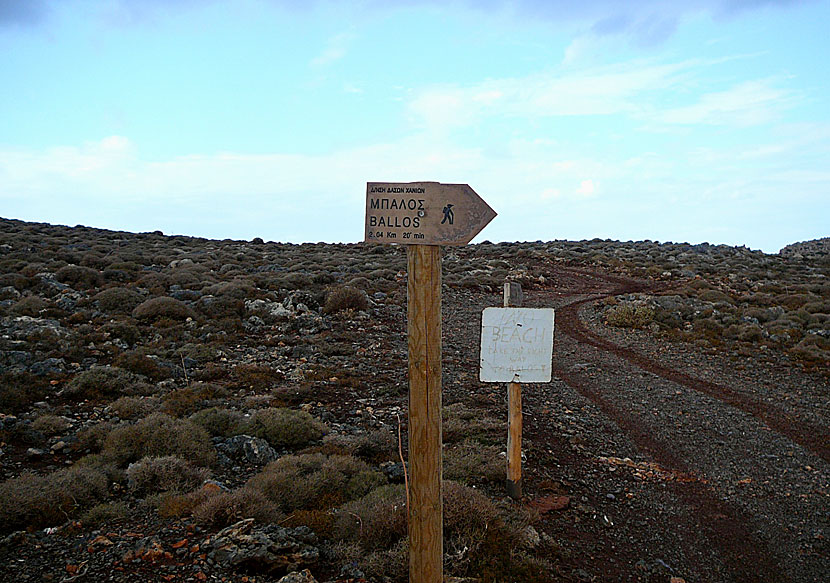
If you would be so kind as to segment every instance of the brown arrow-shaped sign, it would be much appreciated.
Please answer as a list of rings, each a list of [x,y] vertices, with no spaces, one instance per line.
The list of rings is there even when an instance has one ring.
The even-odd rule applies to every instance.
[[[497,214],[468,184],[443,184],[436,182],[390,183],[378,182],[368,182],[367,186],[365,236],[365,242],[392,244],[451,245],[460,246],[469,243]]]

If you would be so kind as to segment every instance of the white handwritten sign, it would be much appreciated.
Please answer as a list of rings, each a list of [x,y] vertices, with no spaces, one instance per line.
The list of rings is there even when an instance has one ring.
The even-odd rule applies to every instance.
[[[485,382],[550,382],[554,324],[554,310],[550,308],[497,308],[493,307],[483,310],[482,323],[480,365],[480,381]]]

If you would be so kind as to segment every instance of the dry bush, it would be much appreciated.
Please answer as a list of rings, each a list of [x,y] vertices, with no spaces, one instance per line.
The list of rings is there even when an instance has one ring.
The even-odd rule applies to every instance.
[[[42,400],[46,394],[46,390],[49,385],[47,380],[39,379],[32,374],[3,371],[0,375],[0,411],[7,413],[17,413],[26,409],[33,403]]]
[[[172,456],[145,457],[137,462],[130,464],[126,471],[128,486],[134,495],[143,495],[169,491],[184,493],[199,487],[209,477],[209,473],[205,468],[197,467],[180,457]]]
[[[109,407],[122,419],[136,419],[145,417],[160,410],[161,406],[161,400],[155,397],[144,397],[124,396],[110,403]]]
[[[224,387],[212,383],[196,382],[186,387],[174,390],[163,397],[163,406],[164,412],[177,417],[189,415],[201,409],[208,401],[227,397],[229,393]]]
[[[66,387],[64,394],[75,398],[98,399],[107,398],[137,392],[141,380],[132,373],[117,367],[101,366],[94,366],[88,370],[77,374]]]
[[[810,364],[821,364],[830,362],[830,339],[813,334],[808,334],[789,351],[796,358]]]
[[[184,303],[174,298],[166,296],[162,296],[146,300],[140,304],[133,310],[132,315],[135,319],[150,321],[156,321],[164,319],[171,320],[184,320],[195,316],[194,312]]]
[[[502,457],[500,446],[487,446],[472,440],[467,440],[446,449],[444,453],[443,464],[443,474],[446,479],[469,485],[485,482],[503,482],[506,478],[506,458]]]
[[[237,319],[241,318],[245,313],[245,305],[244,300],[232,297],[227,297],[221,296],[217,297],[209,296],[203,296],[196,305],[200,313],[208,318],[215,319],[225,319],[223,318]]]
[[[63,417],[49,414],[39,416],[32,422],[32,429],[40,432],[48,436],[56,435],[65,431],[71,427],[69,420]]]
[[[86,426],[78,431],[76,440],[73,444],[73,448],[77,451],[82,451],[99,452],[103,449],[105,440],[109,434],[116,427],[113,423],[106,421]]]
[[[15,302],[11,309],[12,313],[22,316],[39,317],[54,304],[38,296],[26,296]]]
[[[215,407],[211,407],[193,413],[189,418],[191,422],[203,428],[212,436],[217,436],[228,437],[236,434],[239,426],[243,419],[243,415],[237,411],[225,408]]]
[[[67,265],[56,272],[55,276],[58,281],[69,285],[76,289],[88,289],[97,287],[103,284],[103,277],[101,273],[95,269],[78,265]]]
[[[261,492],[278,506],[281,511],[288,512],[305,509],[324,510],[361,497],[376,488],[386,483],[386,476],[371,468],[368,464],[350,456],[326,456],[322,454],[303,454],[286,456],[268,464],[263,470],[248,481],[248,487]]]
[[[327,295],[323,309],[324,313],[331,314],[345,310],[351,309],[357,311],[364,311],[368,309],[368,298],[364,291],[351,286],[338,286],[330,291]]]
[[[391,548],[375,551],[362,556],[357,562],[367,576],[380,580],[391,579],[391,581],[403,583],[408,581],[409,567],[409,549],[408,538],[400,541]]]
[[[132,323],[124,321],[110,321],[99,329],[110,336],[121,340],[129,345],[136,345],[141,339],[141,333],[137,326]]]
[[[279,371],[266,365],[248,364],[241,364],[234,367],[231,377],[234,379],[236,387],[256,390],[258,391],[270,388],[276,383],[283,379],[284,375]]]
[[[335,518],[331,530],[331,537],[337,540],[357,542],[364,553],[391,548],[407,536],[407,515],[405,490],[403,485],[387,485],[375,489],[359,499],[347,503],[334,512]]]
[[[129,314],[142,302],[142,296],[136,292],[130,289],[121,287],[114,287],[103,290],[91,298],[96,301],[99,309],[108,313],[114,313]]]
[[[185,419],[176,419],[162,413],[155,413],[134,424],[118,426],[107,435],[102,452],[117,464],[123,466],[147,456],[159,456],[176,455],[197,465],[208,466],[215,462],[216,456],[210,437],[204,429]]]
[[[256,289],[252,281],[246,280],[232,280],[211,285],[203,289],[204,293],[219,297],[231,298],[241,300],[254,297],[256,294]]]
[[[165,294],[170,284],[170,280],[166,275],[153,272],[151,272],[144,275],[137,281],[137,285],[148,290],[148,291],[154,295],[161,295]]]
[[[621,304],[613,307],[607,310],[605,315],[607,323],[611,326],[629,328],[643,328],[652,322],[654,318],[654,310],[648,306],[642,305]]]
[[[157,364],[157,362],[140,350],[123,352],[114,361],[115,366],[146,377],[154,381],[159,381],[169,376],[167,372]]]
[[[387,461],[396,460],[398,455],[398,450],[397,437],[389,430],[378,429],[373,431],[359,435],[351,444],[352,454],[370,463],[377,464]]]
[[[497,507],[483,492],[446,480],[443,484],[445,561],[444,570],[449,575],[476,578],[484,582],[507,581],[514,583],[549,580],[550,565],[532,555],[532,542],[527,530],[532,517],[520,510]],[[335,517],[329,527],[333,542],[329,551],[334,561],[347,564],[356,562],[366,575],[373,577],[389,577],[394,581],[407,581],[407,537],[405,494],[402,486],[388,486],[374,490],[362,498],[344,505],[330,513]],[[540,549],[535,552],[542,556],[550,553],[550,549]]]
[[[0,484],[0,531],[7,531],[26,527],[41,528],[45,526],[60,524],[79,511],[89,507],[107,497],[107,476],[102,472],[89,468],[72,467],[41,476],[26,473],[6,481]]]
[[[322,438],[326,431],[325,425],[315,420],[308,412],[284,408],[268,408],[258,410],[238,428],[238,433],[263,438],[273,447],[277,449],[299,447]]]
[[[91,508],[83,514],[80,518],[81,523],[87,528],[97,528],[104,524],[124,519],[129,515],[129,507],[125,502],[120,501],[116,502],[109,502],[96,505]]]
[[[491,443],[501,443],[505,429],[504,422],[488,417],[479,410],[472,409],[460,402],[444,406],[442,412],[442,431],[444,444],[454,443],[470,439],[486,444]]]
[[[484,581],[509,581],[513,583],[548,580],[549,566],[528,554],[529,546],[526,530],[531,517],[510,509],[499,509],[482,492],[447,480],[443,485],[444,515],[445,570],[456,576],[479,577]]]
[[[279,511],[276,505],[265,497],[261,492],[248,488],[242,488],[232,491],[223,491],[208,497],[194,508],[192,512],[193,518],[197,523],[215,528],[223,528],[240,520],[248,518],[253,518],[258,522],[263,524],[280,522],[284,519],[285,515]]]

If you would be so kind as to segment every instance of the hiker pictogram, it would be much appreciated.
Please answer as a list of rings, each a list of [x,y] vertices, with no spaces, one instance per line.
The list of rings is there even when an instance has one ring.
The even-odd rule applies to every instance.
[[[454,221],[454,211],[452,210],[453,204],[447,204],[443,209],[444,216],[440,224],[448,223],[452,225]]]

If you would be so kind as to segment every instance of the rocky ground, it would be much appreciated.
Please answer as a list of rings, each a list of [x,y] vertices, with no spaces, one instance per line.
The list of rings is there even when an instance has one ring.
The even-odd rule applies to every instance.
[[[407,421],[405,249],[398,247],[222,241],[117,232],[0,220],[0,555],[0,579],[27,581],[406,581],[405,471]],[[830,569],[827,508],[830,495],[830,322],[830,239],[792,245],[776,255],[723,246],[600,241],[482,244],[444,251],[443,331],[445,511],[445,573],[481,581],[646,581],[651,582],[824,581]],[[553,381],[524,386],[524,499],[513,502],[504,493],[506,387],[477,381],[480,310],[500,304],[503,281],[521,282],[527,306],[556,308]]]

